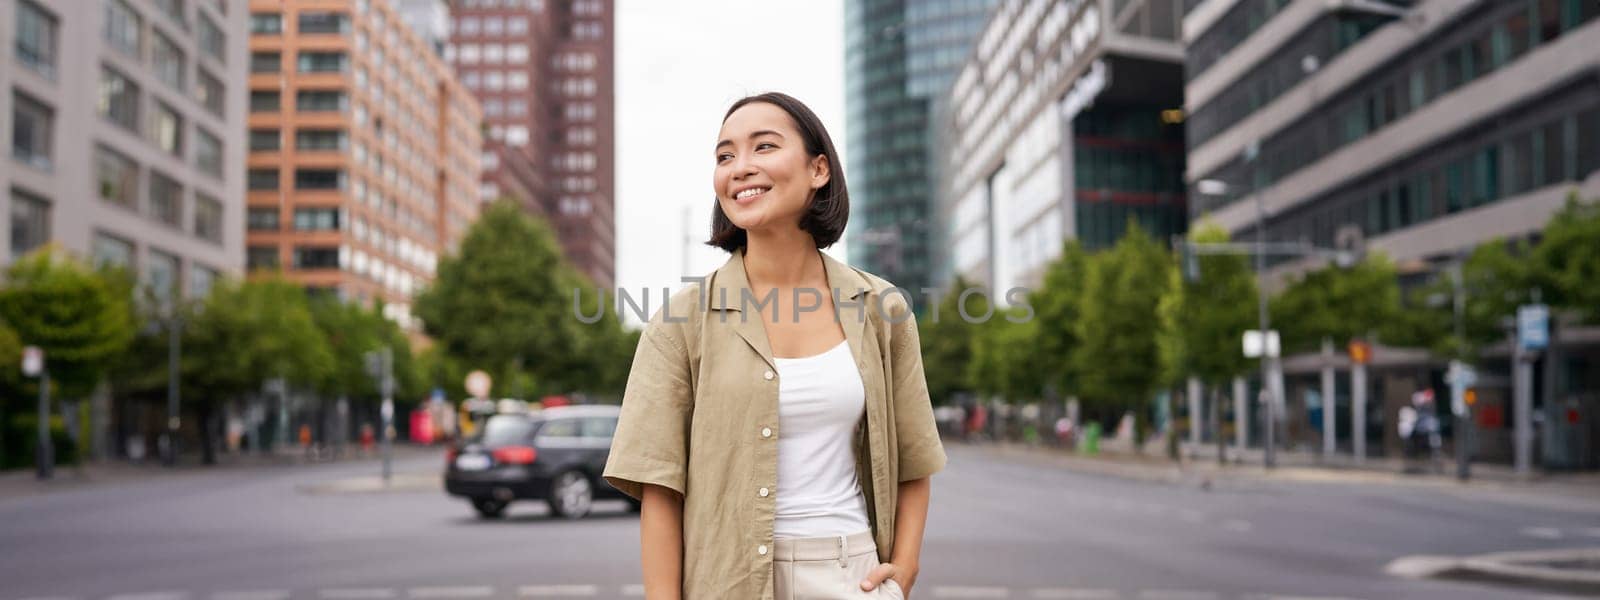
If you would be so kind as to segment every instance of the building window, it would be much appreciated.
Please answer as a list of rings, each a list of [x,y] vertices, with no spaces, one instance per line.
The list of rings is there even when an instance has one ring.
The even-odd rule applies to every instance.
[[[174,156],[182,156],[182,139],[183,119],[176,110],[160,102],[156,102],[152,111],[146,134],[147,138],[159,148]]]
[[[489,18],[484,20],[483,25],[483,33],[487,36],[501,36],[504,32],[504,22],[497,18]]]
[[[131,268],[133,264],[133,247],[132,243],[119,238],[101,233],[96,233],[93,246],[94,262],[96,267],[116,267]]]
[[[159,11],[166,15],[174,21],[186,28],[187,24],[185,13],[184,0],[153,0],[153,3]]]
[[[305,73],[332,72],[342,72],[346,69],[347,63],[346,54],[342,52],[303,52],[298,55],[298,71]]]
[[[529,29],[529,20],[525,17],[515,17],[508,22],[508,34],[515,36],[525,35]]]
[[[296,148],[300,150],[319,151],[341,150],[346,147],[347,139],[344,131],[336,129],[299,129],[296,134]]]
[[[461,64],[476,64],[480,58],[480,47],[475,44],[463,44],[460,48],[458,57]]]
[[[139,129],[138,122],[138,88],[132,81],[113,70],[102,67],[102,73],[98,109],[100,114],[128,130],[137,133]]]
[[[223,152],[221,140],[203,129],[196,128],[196,146],[195,161],[202,171],[220,178],[223,172]]]
[[[516,91],[527,90],[529,81],[528,73],[520,71],[510,72],[508,78],[508,87],[512,90]]]
[[[282,32],[282,15],[278,13],[252,13],[250,17],[249,27],[252,35],[280,35]]]
[[[10,224],[10,249],[13,260],[24,255],[48,242],[50,238],[50,229],[51,205],[46,199],[13,188],[11,191]]]
[[[177,291],[179,264],[178,258],[165,252],[150,250],[147,263],[141,271],[141,281],[144,287],[154,298],[159,304],[163,305],[173,297]]]
[[[339,267],[339,252],[337,247],[307,246],[295,246],[294,251],[294,269],[335,269]]]
[[[96,158],[96,176],[98,184],[98,192],[101,199],[131,210],[138,210],[138,185],[139,175],[137,165],[131,160],[115,152],[102,147],[97,147]]]
[[[277,190],[280,186],[279,170],[270,168],[268,169],[249,169],[247,175],[247,186],[249,190]]]
[[[294,229],[300,231],[340,230],[340,210],[336,208],[296,208],[294,215]]]
[[[505,85],[505,81],[504,74],[499,71],[490,71],[486,73],[484,78],[485,88],[492,91],[499,91],[504,89]]]
[[[276,207],[250,207],[247,212],[247,228],[253,231],[276,231],[280,229],[280,210]]]
[[[249,147],[251,151],[275,151],[281,149],[281,134],[279,129],[251,129],[249,135]]]
[[[222,116],[225,109],[225,93],[223,83],[203,69],[197,69],[197,77],[198,81],[197,94],[198,99],[209,111],[218,116]]]
[[[513,146],[522,146],[527,144],[529,140],[529,131],[527,126],[511,126],[506,129],[506,143]]]
[[[203,298],[208,296],[218,276],[217,270],[206,267],[191,264],[189,283],[187,293],[189,298]]]
[[[480,30],[480,22],[478,18],[474,17],[464,17],[458,20],[458,30],[460,34],[467,36],[473,36],[479,34]]]
[[[103,37],[112,47],[138,58],[141,54],[141,19],[124,0],[104,0],[104,20]]]
[[[296,169],[295,174],[295,188],[302,190],[337,190],[344,189],[346,181],[345,175],[342,171],[335,169]]]
[[[298,18],[299,34],[336,34],[349,33],[349,21],[346,14],[334,12],[301,12]]]
[[[226,63],[225,55],[227,47],[225,34],[208,18],[203,16],[198,19],[199,25],[197,37],[201,51],[212,56],[219,62]]]
[[[300,112],[341,112],[348,108],[346,95],[342,91],[334,90],[299,90],[296,97],[296,110]]]
[[[497,64],[503,62],[505,58],[505,47],[499,44],[486,44],[483,49],[483,59],[485,63]]]
[[[180,91],[184,89],[184,70],[185,56],[180,47],[173,41],[158,32],[154,37],[151,60],[159,80]]]
[[[250,97],[250,106],[251,112],[278,112],[281,108],[281,96],[279,92],[273,91],[266,91],[252,90]]]
[[[516,64],[523,64],[527,62],[529,58],[529,47],[525,44],[512,44],[507,47],[506,56],[507,63]]]
[[[149,179],[148,204],[150,216],[158,221],[174,227],[181,227],[183,210],[182,201],[183,188],[176,180],[152,170]]]
[[[16,160],[40,169],[51,169],[51,164],[53,133],[53,112],[51,108],[20,93],[13,93],[12,138],[12,155]]]
[[[214,197],[196,192],[193,223],[193,234],[200,239],[219,244],[223,242],[223,209],[221,201]]]
[[[251,54],[250,69],[252,73],[277,73],[281,71],[281,54],[278,52],[254,52]]]
[[[277,269],[280,265],[278,249],[274,246],[251,246],[247,248],[247,270],[268,269]]]
[[[20,0],[17,7],[16,54],[22,64],[47,77],[54,78],[57,49],[58,23],[56,18],[31,0]]]

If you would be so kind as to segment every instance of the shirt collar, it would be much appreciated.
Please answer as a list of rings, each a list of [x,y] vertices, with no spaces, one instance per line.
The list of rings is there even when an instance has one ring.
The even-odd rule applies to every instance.
[[[750,288],[744,264],[744,247],[734,251],[724,264],[713,273],[707,307],[711,310],[741,311],[741,298],[746,297],[758,298]],[[829,290],[819,290],[829,295],[836,289],[840,297],[855,300],[870,288],[869,282],[854,269],[818,249],[824,264]]]

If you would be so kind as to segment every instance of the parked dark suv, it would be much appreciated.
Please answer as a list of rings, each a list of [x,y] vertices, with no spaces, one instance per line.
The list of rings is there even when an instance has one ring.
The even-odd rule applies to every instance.
[[[546,500],[554,515],[572,519],[582,518],[590,511],[593,499],[620,498],[628,501],[630,509],[637,510],[639,504],[601,479],[620,411],[616,406],[564,406],[527,413],[502,413],[488,418],[478,435],[449,448],[444,485],[449,495],[466,498],[482,518],[501,518],[510,502],[516,500]]]

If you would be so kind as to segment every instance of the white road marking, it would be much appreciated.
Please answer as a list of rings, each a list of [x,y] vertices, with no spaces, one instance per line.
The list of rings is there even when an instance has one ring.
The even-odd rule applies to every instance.
[[[1259,598],[1262,600],[1355,600],[1347,597],[1329,596],[1310,596],[1288,595],[1265,595],[1261,596],[1252,596],[1249,598]]]
[[[408,591],[410,598],[478,598],[492,596],[495,590],[489,586],[458,586],[448,587],[442,586],[440,587],[424,587],[412,588]]]
[[[933,596],[939,598],[1008,598],[1010,593],[1007,588],[1001,587],[949,586],[936,586],[933,590]]]
[[[163,592],[157,592],[130,594],[123,594],[113,596],[107,600],[183,600],[189,597],[188,592],[165,591]]]
[[[1542,539],[1559,539],[1563,537],[1563,533],[1560,529],[1553,527],[1527,527],[1520,530],[1521,535]]]
[[[1145,590],[1140,592],[1139,598],[1142,600],[1214,600],[1219,597],[1217,593],[1206,591],[1178,590]]]
[[[1591,528],[1582,529],[1582,533],[1587,536],[1594,537],[1600,537],[1600,527],[1595,527]]]
[[[519,587],[518,596],[544,597],[561,596],[598,596],[598,586],[594,585],[526,585]]]
[[[1031,593],[1033,598],[1060,600],[1113,600],[1121,597],[1116,590],[1102,589],[1047,588],[1038,588]]]
[[[623,595],[628,596],[637,596],[642,597],[645,593],[644,586],[641,584],[631,584],[623,586],[622,591]]]
[[[326,599],[351,600],[385,599],[397,597],[397,593],[392,588],[339,588],[335,589],[324,589],[319,591],[319,596]]]
[[[1187,522],[1194,523],[1200,523],[1204,521],[1205,515],[1199,511],[1191,509],[1180,509],[1178,512],[1181,519]]]
[[[211,600],[286,600],[293,594],[288,590],[245,590],[241,591],[223,591],[211,593]]]
[[[1224,528],[1231,531],[1242,532],[1248,532],[1253,529],[1253,525],[1248,521],[1237,519],[1228,519],[1223,524]]]
[[[19,600],[80,600],[75,597],[63,597],[51,596],[49,597],[34,597],[18,599]]]

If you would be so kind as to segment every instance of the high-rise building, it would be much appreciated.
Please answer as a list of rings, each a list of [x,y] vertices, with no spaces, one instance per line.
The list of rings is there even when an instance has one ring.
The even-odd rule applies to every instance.
[[[993,0],[846,0],[845,5],[845,75],[848,130],[845,149],[852,204],[849,238],[850,262],[912,290],[931,284],[935,268],[933,235],[935,229],[930,166],[929,117],[933,100],[946,92],[983,27]]]
[[[1263,222],[1265,240],[1383,253],[1397,264],[1403,289],[1441,275],[1475,247],[1495,239],[1533,239],[1573,192],[1586,200],[1600,197],[1600,34],[1600,4],[1589,0],[1422,0],[1411,2],[1257,2],[1206,0],[1186,16],[1189,184],[1198,192],[1202,181],[1217,182],[1230,193],[1214,197],[1193,196],[1192,216],[1214,222],[1242,240],[1254,240]],[[1585,341],[1594,330],[1558,325],[1539,368],[1543,383],[1521,418],[1510,403],[1508,346],[1485,348],[1479,358],[1476,457],[1485,460],[1510,460],[1513,421],[1539,422],[1537,462],[1551,468],[1595,467],[1600,456],[1583,448],[1587,423],[1576,416],[1595,413],[1593,378],[1584,376],[1584,366],[1600,359]],[[1377,384],[1361,406],[1340,392],[1323,405],[1389,420],[1408,404],[1411,391],[1435,388],[1444,372],[1445,359],[1423,351],[1388,351],[1380,346],[1367,366]],[[1327,364],[1321,356],[1307,355],[1284,359],[1291,414],[1318,388],[1317,371]],[[1283,283],[1285,274],[1327,266],[1326,257],[1277,257],[1268,270],[1269,286]],[[1368,447],[1398,454],[1402,445],[1395,428],[1367,427]],[[1351,428],[1340,422],[1333,439],[1351,440]]]
[[[596,285],[609,289],[615,282],[614,92],[613,5],[609,0],[454,0],[451,11],[451,44],[445,51],[464,85],[481,101],[486,129],[482,198],[486,201],[508,197],[530,213],[545,217],[556,231],[566,258]]]
[[[934,164],[939,168],[940,242],[949,271],[1001,293],[1015,286],[1037,286],[1047,265],[1061,254],[1064,241],[1075,238],[1091,251],[1108,247],[1121,237],[1131,220],[1160,241],[1186,230],[1183,129],[1181,124],[1183,51],[1178,37],[1183,11],[1181,0],[1132,0],[1124,2],[1069,0],[1060,2],[1005,3],[996,9],[938,113]]]
[[[241,3],[220,0],[174,1],[100,0],[77,2],[13,0],[0,7],[0,30],[5,41],[0,69],[0,137],[11,141],[0,184],[9,206],[0,216],[8,221],[9,242],[0,252],[8,262],[50,241],[96,263],[128,266],[157,297],[178,293],[202,297],[220,274],[239,272],[244,262],[243,200],[244,184],[245,12]]]
[[[1268,241],[1303,241],[1327,248],[1359,241],[1401,263],[1445,263],[1487,239],[1525,237],[1541,228],[1575,186],[1600,196],[1600,107],[1599,3],[1580,0],[1370,2],[1335,5],[1285,2],[1263,3],[1211,0],[1196,8],[1185,24],[1191,39],[1187,89],[1190,183],[1211,179],[1228,184],[1238,193],[1197,199],[1192,212],[1252,240],[1258,217],[1249,190],[1263,194]]]
[[[413,32],[388,0],[252,0],[249,5],[248,231],[247,266],[252,269],[279,269],[311,290],[361,302],[383,299],[387,316],[407,327],[416,326],[410,315],[411,296],[433,277],[438,256],[452,250],[478,212],[479,108],[423,37]]]

